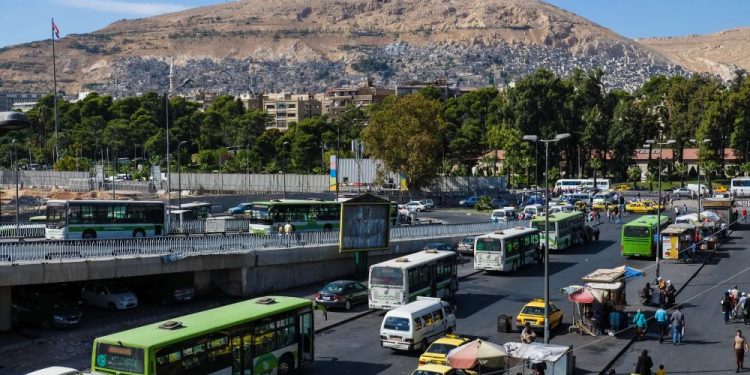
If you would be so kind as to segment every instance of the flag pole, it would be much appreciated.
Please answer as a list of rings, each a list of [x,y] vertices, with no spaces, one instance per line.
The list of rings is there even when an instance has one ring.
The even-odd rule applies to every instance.
[[[55,30],[54,18],[52,18],[52,23],[53,27],[51,28],[52,36],[52,46],[53,68],[53,89],[54,111],[54,126],[55,146],[53,157],[53,168],[54,170],[54,165],[59,158],[58,133],[58,118],[56,78],[56,66],[55,43],[55,39],[56,35]]]

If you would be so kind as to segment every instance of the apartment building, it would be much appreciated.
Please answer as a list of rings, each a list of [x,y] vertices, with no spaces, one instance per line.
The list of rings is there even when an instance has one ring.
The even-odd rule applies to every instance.
[[[36,104],[36,102],[42,98],[43,94],[39,93],[27,93],[9,92],[7,93],[0,93],[0,111],[9,111],[15,108],[21,108],[25,112]]]
[[[367,81],[358,86],[348,87],[331,88],[326,91],[321,99],[322,105],[322,114],[327,116],[330,120],[335,120],[345,111],[348,106],[358,106],[362,107],[381,102],[388,96],[395,94],[395,90],[373,87],[369,81]]]
[[[313,95],[309,93],[303,94],[275,93],[277,94],[267,94],[263,95],[263,108],[268,114],[268,122],[267,129],[277,129],[284,131],[288,129],[288,124],[292,122],[299,122],[305,119],[311,118],[322,114],[320,101]]]

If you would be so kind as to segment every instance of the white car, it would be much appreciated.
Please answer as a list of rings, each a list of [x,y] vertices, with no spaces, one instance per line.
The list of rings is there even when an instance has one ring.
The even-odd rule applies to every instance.
[[[419,201],[411,201],[406,204],[406,208],[410,210],[414,210],[420,212],[425,211],[427,210],[427,206],[423,204]]]
[[[136,295],[126,287],[121,284],[113,282],[93,282],[85,285],[82,290],[81,297],[84,303],[89,305],[107,308],[111,310],[122,310],[134,308],[138,306],[138,299]]]
[[[83,373],[75,369],[66,367],[56,366],[52,366],[54,367],[50,367],[34,371],[26,374],[27,375],[82,375]]]

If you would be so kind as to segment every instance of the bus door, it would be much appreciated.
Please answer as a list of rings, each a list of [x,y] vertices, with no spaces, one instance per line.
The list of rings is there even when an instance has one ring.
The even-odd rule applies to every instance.
[[[314,330],[313,311],[311,310],[302,313],[300,316],[300,320],[301,326],[300,333],[301,343],[300,341],[301,354],[302,352],[300,363],[313,361],[314,357],[314,347],[313,343],[315,333]]]

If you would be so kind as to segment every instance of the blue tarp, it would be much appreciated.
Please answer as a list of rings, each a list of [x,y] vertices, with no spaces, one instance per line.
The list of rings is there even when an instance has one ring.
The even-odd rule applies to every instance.
[[[642,271],[628,266],[624,266],[625,271],[623,275],[624,278],[642,277],[646,274]]]

